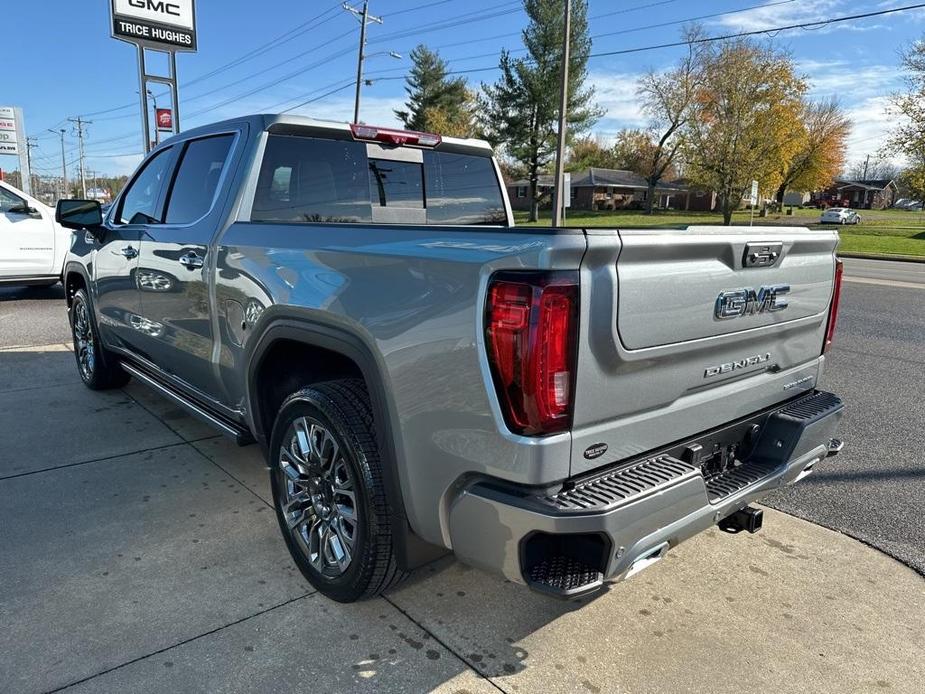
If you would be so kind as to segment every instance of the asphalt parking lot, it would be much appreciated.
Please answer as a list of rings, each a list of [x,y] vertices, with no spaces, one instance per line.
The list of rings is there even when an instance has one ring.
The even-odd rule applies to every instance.
[[[269,502],[268,481],[256,447],[238,448],[137,384],[109,393],[91,393],[80,384],[69,349],[61,290],[0,290],[0,638],[0,692],[278,691],[735,692],[922,691],[925,687],[925,582],[917,572],[845,534],[854,535],[923,571],[921,393],[925,391],[920,346],[925,338],[925,289],[917,289],[918,276],[879,278],[855,263],[850,274],[845,289],[838,341],[823,385],[844,396],[850,408],[842,431],[850,445],[842,455],[823,462],[808,480],[771,498],[772,505],[815,522],[770,510],[761,534],[729,536],[713,530],[672,551],[664,561],[593,600],[577,604],[552,601],[448,559],[424,568],[384,598],[355,605],[339,605],[311,593],[285,552]]]

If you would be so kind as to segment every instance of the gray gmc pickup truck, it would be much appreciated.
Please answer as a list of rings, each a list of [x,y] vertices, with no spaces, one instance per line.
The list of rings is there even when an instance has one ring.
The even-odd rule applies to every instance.
[[[642,570],[686,538],[715,525],[731,532],[758,530],[762,512],[748,504],[781,485],[796,482],[842,445],[834,436],[843,405],[836,396],[815,389],[835,327],[841,274],[835,231],[761,227],[654,230],[515,227],[498,167],[486,142],[262,114],[191,130],[162,143],[145,160],[104,218],[94,201],[60,201],[56,218],[75,232],[64,275],[79,374],[90,389],[119,387],[133,376],[242,443],[258,442],[267,457],[279,526],[294,560],[312,586],[337,601],[351,601],[385,591],[413,568],[451,550],[459,559],[554,596],[578,597]]]

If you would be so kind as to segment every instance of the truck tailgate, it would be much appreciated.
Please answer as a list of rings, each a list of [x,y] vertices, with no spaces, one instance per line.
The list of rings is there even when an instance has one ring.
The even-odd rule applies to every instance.
[[[573,434],[572,475],[705,431],[794,396],[814,387],[822,361],[821,354],[833,285],[837,233],[777,227],[698,227],[687,230],[587,230],[588,248],[581,268],[582,312]]]

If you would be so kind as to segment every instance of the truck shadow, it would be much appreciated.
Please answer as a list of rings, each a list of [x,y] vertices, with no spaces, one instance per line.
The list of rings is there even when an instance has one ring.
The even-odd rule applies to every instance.
[[[6,286],[0,285],[0,302],[17,301],[53,301],[64,302],[65,296],[65,291],[63,286],[59,283],[50,287],[32,286]]]

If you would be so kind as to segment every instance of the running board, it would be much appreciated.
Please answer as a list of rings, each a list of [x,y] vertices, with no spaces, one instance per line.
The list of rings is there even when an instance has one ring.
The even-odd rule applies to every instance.
[[[143,383],[181,407],[193,416],[217,429],[223,434],[233,439],[240,446],[244,446],[255,442],[251,432],[209,412],[204,408],[188,399],[135,366],[122,360],[119,364],[123,369]]]

